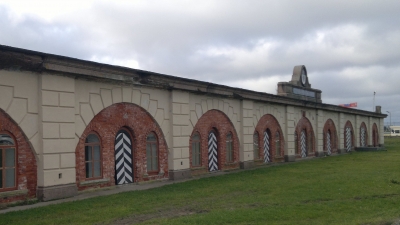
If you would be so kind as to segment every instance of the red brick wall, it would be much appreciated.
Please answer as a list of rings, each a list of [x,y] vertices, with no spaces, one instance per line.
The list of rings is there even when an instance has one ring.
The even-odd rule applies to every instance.
[[[352,125],[350,121],[347,121],[344,127],[344,148],[347,149],[346,134],[346,127],[350,127],[352,134],[352,150],[354,150],[355,138],[354,130]]]
[[[76,179],[79,190],[89,188],[115,185],[115,165],[114,148],[115,136],[122,127],[128,130],[132,138],[133,171],[134,175],[134,182],[136,182],[168,178],[168,158],[167,145],[162,132],[157,123],[151,115],[142,108],[134,104],[128,103],[119,103],[110,106],[104,109],[94,117],[84,131],[76,148]],[[94,131],[99,137],[101,142],[102,156],[102,179],[107,178],[110,182],[97,185],[81,186],[79,183],[86,180],[85,167],[85,158],[84,145],[86,136]],[[157,136],[159,155],[159,171],[164,174],[153,174],[145,175],[147,170],[146,151],[146,137],[150,132],[154,132]]]
[[[285,147],[284,143],[284,137],[279,123],[274,116],[270,114],[265,114],[267,115],[262,116],[257,124],[256,129],[255,127],[255,132],[257,132],[259,136],[258,141],[259,139],[258,147],[259,145],[259,154],[257,158],[262,159],[264,158],[264,148],[263,150],[264,142],[264,132],[268,130],[269,130],[270,142],[270,159],[272,162],[277,161],[283,161],[284,157],[284,151]],[[280,142],[281,148],[280,155],[276,155],[276,132],[279,132],[280,136]]]
[[[376,123],[374,123],[372,127],[372,143],[373,147],[377,147],[379,144],[379,134],[378,129]]]
[[[363,121],[360,127],[359,134],[360,138],[359,139],[359,146],[361,146],[361,128],[363,127],[365,130],[365,142],[367,146],[368,144],[368,131],[365,123]]]
[[[326,141],[328,130],[330,131],[331,139],[330,144],[331,142],[331,153],[337,153],[338,147],[338,143],[337,132],[336,127],[334,123],[331,119],[328,119],[325,124],[323,130],[323,148],[324,152],[327,152],[327,145],[326,147],[327,139]]]
[[[32,198],[36,196],[37,178],[37,166],[36,159],[28,140],[22,130],[18,126],[4,111],[0,109],[0,133],[7,133],[13,137],[16,142],[17,171],[16,177],[17,185],[15,190],[28,190],[28,194],[24,195],[9,197],[4,198],[0,199],[0,203],[6,203],[15,201],[20,200],[24,200],[27,198]]]
[[[218,142],[217,146],[218,150],[218,166],[219,170],[234,169],[239,167],[239,142],[238,137],[233,125],[227,116],[223,112],[216,110],[209,110],[200,117],[194,128],[191,136],[193,136],[197,131],[200,136],[201,160],[201,166],[193,168],[192,164],[192,142],[190,137],[189,143],[190,159],[190,167],[194,169],[192,172],[192,175],[208,172],[208,136],[211,130],[214,130]],[[226,160],[226,135],[231,131],[233,142],[233,162],[227,163]]]
[[[313,129],[311,124],[309,120],[304,115],[298,122],[295,131],[296,131],[298,136],[297,141],[297,145],[298,147],[296,151],[295,149],[296,157],[299,158],[301,157],[300,153],[301,149],[301,141],[300,136],[302,131],[305,130],[306,130],[307,142],[307,147],[308,149],[307,156],[315,156],[315,137]]]

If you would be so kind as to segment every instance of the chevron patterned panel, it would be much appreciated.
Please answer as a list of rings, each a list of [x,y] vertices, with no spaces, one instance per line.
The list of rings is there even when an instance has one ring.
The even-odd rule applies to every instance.
[[[351,144],[351,131],[350,127],[346,127],[346,148],[347,152],[350,152],[352,147]]]
[[[209,133],[208,142],[208,152],[209,170],[210,172],[219,170],[218,169],[218,164],[217,145],[217,140],[215,134],[212,132]]]
[[[331,139],[330,139],[331,137],[330,132],[327,132],[326,137],[327,154],[330,155],[331,155]]]
[[[303,158],[307,157],[307,152],[306,137],[306,135],[304,129],[301,133],[301,157]]]
[[[361,146],[364,146],[362,147],[366,146],[365,139],[365,129],[363,126],[361,129]]]
[[[124,130],[120,130],[117,135],[116,137],[115,144],[115,170],[116,184],[122,184],[131,183],[133,182],[132,157],[132,145],[129,134],[125,131]]]
[[[270,162],[270,138],[268,134],[269,133],[265,131],[264,134],[264,162],[266,163]]]

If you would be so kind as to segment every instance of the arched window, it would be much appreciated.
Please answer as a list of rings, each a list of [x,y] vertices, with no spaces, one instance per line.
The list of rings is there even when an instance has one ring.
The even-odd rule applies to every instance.
[[[0,133],[0,191],[13,189],[16,188],[16,146],[13,138],[9,135],[5,133]]]
[[[276,152],[275,157],[279,157],[281,154],[281,148],[280,135],[279,131],[277,131],[275,137],[275,144]]]
[[[254,155],[254,159],[259,159],[259,137],[258,132],[255,132],[253,136],[253,145]]]
[[[195,133],[192,137],[192,166],[196,167],[197,166],[201,166],[201,154],[200,141],[200,137],[198,133]]]
[[[101,177],[102,172],[101,171],[101,154],[100,141],[97,135],[92,133],[88,135],[85,141],[85,164],[86,178],[97,178]]]
[[[156,135],[152,132],[147,137],[146,142],[146,146],[147,166],[147,171],[150,172],[157,172],[158,170],[158,153],[157,140]]]
[[[227,162],[232,162],[234,161],[233,156],[233,145],[232,134],[230,133],[228,133],[226,137],[226,158]]]

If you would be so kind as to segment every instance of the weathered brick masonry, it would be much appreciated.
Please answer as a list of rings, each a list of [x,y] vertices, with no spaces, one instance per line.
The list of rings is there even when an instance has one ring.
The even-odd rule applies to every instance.
[[[5,203],[32,198],[36,196],[37,181],[37,166],[35,157],[28,141],[24,134],[18,126],[4,111],[0,109],[0,133],[5,133],[13,137],[16,142],[16,146],[17,152],[16,151],[17,163],[16,186],[8,195],[5,191],[4,194],[0,193],[0,203]]]
[[[376,123],[374,123],[372,127],[372,143],[373,147],[377,147],[379,144],[379,138],[378,129]]]
[[[365,134],[364,138],[365,140],[366,146],[367,144],[369,139],[368,138],[368,130],[366,124],[363,122],[362,121],[360,128],[360,135],[361,133],[361,129],[364,128]],[[360,147],[361,145],[362,147],[361,143],[362,145],[361,140],[361,134],[359,140]]]
[[[214,131],[217,137],[218,143],[218,168],[221,170],[239,168],[239,143],[237,134],[231,122],[223,112],[216,110],[209,110],[199,119],[194,128],[191,136],[197,132],[200,136],[201,156],[201,167],[192,167],[192,141],[190,138],[190,165],[192,169],[192,175],[195,175],[208,172],[208,136],[211,131]],[[226,162],[226,135],[230,132],[233,136],[233,148],[234,152],[233,157],[233,162]]]
[[[257,164],[262,163],[263,163],[264,153],[263,147],[264,145],[264,140],[263,138],[264,132],[268,131],[269,132],[270,140],[270,154],[269,154],[272,162],[279,161],[283,161],[284,157],[284,149],[285,149],[283,133],[281,127],[278,122],[274,116],[270,114],[265,114],[267,115],[262,116],[259,121],[255,129],[255,131],[259,136],[258,141],[259,139],[258,147],[259,145],[259,155],[255,156],[256,162]],[[280,151],[281,155],[276,155],[276,142],[277,144],[276,136],[276,132],[279,132],[280,136],[280,146],[281,150]]]
[[[343,130],[344,134],[343,132],[345,138],[343,139],[345,139],[344,144],[344,148],[347,149],[348,145],[347,147],[346,134],[346,128],[350,128],[351,132],[351,150],[354,150],[355,145],[354,147],[355,140],[354,136],[354,131],[352,123],[349,121],[347,121],[344,127],[344,132]]]
[[[115,137],[118,131],[122,128],[127,129],[131,135],[132,139],[133,158],[134,182],[138,182],[164,178],[168,178],[167,146],[161,129],[148,112],[136,105],[128,103],[119,103],[108,107],[95,116],[86,128],[79,140],[76,150],[76,165],[77,163],[76,175],[77,183],[79,190],[96,187],[110,186],[115,184],[115,162],[114,153]],[[91,185],[81,185],[81,182],[86,180],[85,173],[85,158],[84,145],[87,135],[93,132],[98,134],[101,142],[102,156],[102,178],[109,181],[102,183],[94,183]],[[146,160],[146,137],[151,131],[157,135],[159,156],[159,172],[155,174],[148,174]]]
[[[327,135],[328,131],[330,132],[330,136],[331,152],[333,154],[338,152],[338,139],[336,127],[334,123],[331,119],[328,119],[325,124],[323,130],[323,149],[326,155],[327,151]]]
[[[298,122],[295,130],[297,134],[297,145],[298,147],[296,151],[296,156],[297,158],[301,158],[301,153],[300,155],[301,149],[301,140],[300,136],[302,131],[305,130],[307,139],[307,156],[315,156],[315,138],[313,129],[311,124],[307,117],[303,116]]]

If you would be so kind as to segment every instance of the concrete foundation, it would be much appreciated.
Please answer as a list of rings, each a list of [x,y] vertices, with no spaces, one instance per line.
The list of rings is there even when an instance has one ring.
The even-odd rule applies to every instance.
[[[253,168],[255,165],[254,161],[247,161],[245,162],[240,162],[240,169],[246,169]]]
[[[37,190],[37,198],[41,201],[49,201],[51,200],[64,198],[71,197],[77,195],[78,191],[75,183],[73,184],[61,185],[46,187],[38,187]]]
[[[285,162],[292,162],[296,161],[295,157],[296,159],[295,155],[285,155],[284,158]]]
[[[175,171],[171,170],[169,172],[169,179],[171,180],[175,180],[186,179],[191,177],[191,170],[189,169],[185,169],[187,170],[179,170]]]

